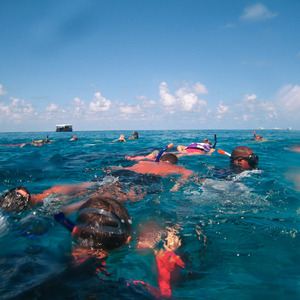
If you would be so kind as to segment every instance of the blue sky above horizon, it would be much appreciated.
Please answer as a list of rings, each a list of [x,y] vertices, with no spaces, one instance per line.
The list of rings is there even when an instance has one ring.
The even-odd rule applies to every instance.
[[[217,1],[191,0],[172,0],[156,1],[132,0],[96,1],[76,0],[70,1],[0,0],[0,28],[1,36],[0,59],[0,131],[53,131],[56,124],[72,123],[74,130],[103,130],[126,129],[131,130],[154,129],[228,129],[287,128],[300,129],[300,0],[281,0],[257,1],[239,0]]]

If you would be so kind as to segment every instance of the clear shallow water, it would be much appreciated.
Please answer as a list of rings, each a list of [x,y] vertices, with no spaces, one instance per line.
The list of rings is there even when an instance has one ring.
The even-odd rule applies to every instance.
[[[76,266],[72,265],[70,257],[72,241],[68,232],[53,220],[53,214],[61,209],[66,201],[73,202],[80,200],[78,196],[73,199],[51,197],[42,205],[22,214],[17,218],[12,218],[0,212],[0,294],[3,299],[20,298],[55,299],[107,299],[112,298],[125,299],[154,298],[151,294],[142,288],[127,286],[126,280],[143,280],[157,288],[155,264],[153,253],[136,250],[134,238],[141,223],[154,219],[164,226],[177,224],[183,243],[178,252],[186,264],[179,281],[173,288],[174,299],[282,299],[300,299],[299,249],[300,209],[300,154],[287,149],[292,146],[300,144],[300,131],[261,131],[264,138],[277,140],[266,142],[254,142],[252,131],[139,131],[139,140],[129,140],[125,143],[110,143],[122,133],[127,137],[131,135],[132,131],[73,132],[80,139],[74,143],[69,141],[70,133],[43,132],[27,133],[0,133],[0,145],[12,145],[45,138],[48,134],[53,143],[39,147],[0,147],[0,193],[19,185],[24,185],[34,194],[58,184],[75,184],[99,178],[105,184],[107,178],[102,169],[111,166],[129,166],[134,163],[123,159],[127,155],[147,154],[170,143],[185,145],[207,137],[212,140],[215,132],[218,139],[217,148],[230,152],[237,145],[250,146],[259,156],[259,170],[243,172],[228,180],[219,178],[214,175],[218,169],[229,167],[229,158],[216,153],[211,156],[187,156],[180,159],[178,163],[206,177],[202,184],[188,183],[177,192],[169,192],[173,184],[168,177],[160,180],[142,176],[119,178],[126,184],[133,184],[147,193],[141,202],[125,203],[133,219],[133,239],[131,244],[111,253],[107,261],[107,268],[112,275],[109,281],[102,281],[95,274],[96,262],[92,261]]]

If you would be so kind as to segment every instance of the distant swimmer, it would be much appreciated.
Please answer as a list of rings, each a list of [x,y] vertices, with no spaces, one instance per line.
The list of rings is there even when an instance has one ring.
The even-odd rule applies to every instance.
[[[72,135],[74,134],[71,134],[71,138],[70,141],[74,141],[79,139],[78,138],[74,136]]]
[[[257,141],[277,141],[274,139],[264,139],[262,135],[256,135],[256,133],[254,130],[253,134],[254,132],[254,140]]]
[[[254,130],[254,140],[259,141],[261,141],[263,139],[262,135],[256,135],[256,133]]]
[[[42,146],[42,143],[38,141],[34,141],[34,139],[32,139],[32,142],[30,144],[33,146]]]
[[[40,142],[43,144],[49,144],[52,142],[49,140],[49,136],[47,134],[47,137]]]
[[[133,130],[133,134],[130,138],[129,136],[129,139],[138,139],[139,135],[138,137],[138,132],[134,131]]]
[[[121,136],[117,139],[113,140],[113,142],[126,142],[125,137],[124,135],[119,135]]]

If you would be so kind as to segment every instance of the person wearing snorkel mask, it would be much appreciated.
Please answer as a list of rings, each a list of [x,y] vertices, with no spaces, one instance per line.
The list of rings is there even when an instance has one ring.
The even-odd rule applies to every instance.
[[[98,267],[96,274],[103,280],[111,275],[105,268],[105,261],[111,251],[119,249],[130,243],[132,232],[132,221],[129,213],[125,206],[119,201],[111,197],[99,196],[92,196],[77,209],[77,216],[75,224],[70,220],[61,212],[55,215],[55,220],[71,232],[72,237],[74,241],[72,252],[72,256],[76,264],[81,263],[90,258],[96,258]],[[142,286],[157,296],[170,298],[172,294],[172,283],[173,275],[179,275],[180,268],[184,268],[185,264],[176,252],[181,245],[178,229],[169,227],[166,230],[167,236],[163,239],[163,232],[155,223],[150,223],[145,226],[141,226],[141,230],[138,235],[136,249],[145,248],[152,249],[156,259],[157,271],[158,289],[154,288],[150,285],[143,281],[136,281],[132,279],[126,283],[127,286],[134,285]],[[158,243],[162,238],[164,243],[162,248],[157,246]]]
[[[128,244],[131,238],[132,222],[129,213],[125,207],[121,202],[110,197],[102,196],[92,196],[79,207],[77,214],[76,225],[72,224],[71,228],[66,227],[72,232],[72,236],[76,242],[76,248],[73,249],[72,255],[76,262],[81,262],[90,257],[104,258],[108,256],[108,252],[120,248],[126,244]],[[61,222],[65,222],[64,218]]]
[[[259,159],[257,155],[255,155],[252,149],[248,147],[244,146],[238,146],[232,151],[230,159],[231,161],[231,165],[235,167],[237,166],[244,170],[254,169],[257,168]]]
[[[73,196],[74,195],[82,192],[93,186],[97,185],[97,182],[85,182],[80,184],[74,185],[60,185],[54,186],[38,194],[31,194],[25,187],[21,186],[13,188],[6,192],[0,196],[0,207],[5,213],[18,214],[25,210],[29,210],[33,207],[37,205],[42,203],[47,197],[53,194],[61,194]]]

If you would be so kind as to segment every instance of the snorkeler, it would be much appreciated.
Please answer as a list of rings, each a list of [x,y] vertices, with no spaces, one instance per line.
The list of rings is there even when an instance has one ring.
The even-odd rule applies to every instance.
[[[232,152],[231,154],[219,149],[218,152],[221,154],[226,155],[230,157],[231,165],[231,166],[238,167],[242,170],[254,169],[257,168],[259,159],[257,155],[255,155],[252,149],[248,147],[244,146],[237,146]]]
[[[178,159],[176,155],[172,153],[167,153],[162,155],[158,162],[154,161],[141,160],[136,164],[130,167],[125,167],[121,169],[125,170],[129,170],[137,173],[144,174],[151,174],[159,176],[164,177],[171,175],[181,175],[180,179],[177,182],[171,190],[174,191],[178,190],[180,186],[187,182],[192,175],[194,175],[194,171],[181,166],[176,165],[178,161]],[[112,170],[115,170],[119,168],[113,168]],[[107,170],[105,171],[110,172],[111,170]]]
[[[156,150],[145,156],[125,156],[125,159],[139,161],[154,161],[158,162],[163,154],[169,149],[173,146],[173,143],[170,143],[170,144],[160,150],[161,151]]]
[[[264,139],[262,135],[256,135],[256,133],[257,132],[253,131],[254,136],[254,140],[257,141],[264,141],[262,142],[269,141],[276,141],[276,139]]]
[[[114,144],[116,142],[126,142],[125,136],[123,135],[119,135],[121,136],[117,139],[113,140]]]
[[[38,204],[43,202],[45,198],[52,194],[58,193],[63,194],[68,194],[72,195],[72,194],[81,192],[89,187],[93,186],[97,184],[96,182],[87,182],[82,184],[74,185],[58,185],[44,191],[44,192],[34,195],[29,192],[25,187],[21,186],[12,189],[6,192],[0,196],[0,207],[4,212],[9,213],[21,213],[22,211],[30,209]]]
[[[129,136],[129,139],[138,139],[139,135],[138,137],[138,132],[134,131],[133,130],[133,134],[130,138]]]
[[[70,141],[74,141],[79,139],[76,137],[72,134],[71,134],[71,138]]]
[[[216,134],[215,137],[215,142],[213,146],[211,141],[210,141],[206,138],[200,143],[193,143],[187,146],[183,146],[181,145],[177,146],[177,151],[181,154],[178,154],[178,157],[180,157],[184,155],[210,155],[215,151],[216,141]]]
[[[81,263],[90,257],[94,257],[98,259],[102,265],[97,271],[97,275],[103,279],[110,275],[105,268],[105,260],[108,256],[109,252],[120,248],[127,244],[131,241],[132,221],[128,211],[123,204],[113,198],[100,196],[95,196],[90,198],[83,204],[79,207],[75,224],[65,216],[63,212],[56,214],[54,219],[70,231],[76,243],[72,251],[72,256],[76,263]],[[159,289],[157,290],[144,282],[132,280],[126,284],[142,285],[151,292],[158,296],[169,297],[172,295],[171,288],[171,276],[176,270],[176,266],[185,267],[184,263],[175,252],[181,245],[181,241],[177,234],[179,232],[174,228],[167,228],[167,235],[164,241],[164,249],[156,250],[154,252],[156,259],[158,274],[157,280],[158,280]],[[146,228],[137,239],[137,248],[149,248],[154,249],[155,245],[161,240],[162,232],[158,227],[153,227],[151,223],[148,227],[152,232],[152,234]]]

